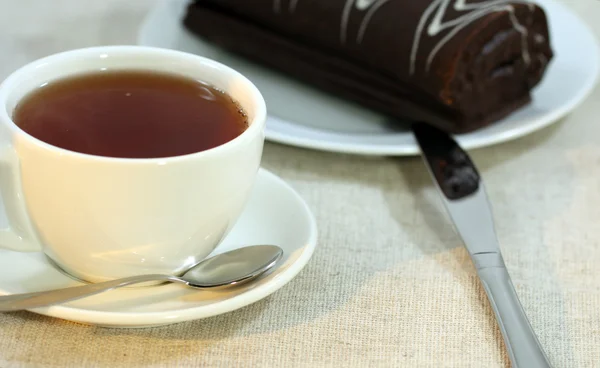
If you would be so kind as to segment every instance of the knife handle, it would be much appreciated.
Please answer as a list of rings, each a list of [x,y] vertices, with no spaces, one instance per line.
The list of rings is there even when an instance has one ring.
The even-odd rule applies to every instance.
[[[502,333],[513,368],[546,368],[551,366],[528,320],[520,302],[500,253],[480,253],[472,256],[479,276],[489,299]]]

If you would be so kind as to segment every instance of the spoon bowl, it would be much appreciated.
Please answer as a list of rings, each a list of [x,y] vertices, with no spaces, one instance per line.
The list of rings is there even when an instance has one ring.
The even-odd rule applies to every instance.
[[[188,286],[200,288],[207,288],[237,285],[247,282],[263,274],[275,266],[283,255],[283,251],[280,247],[272,245],[258,245],[241,248],[214,256],[201,262],[186,272],[181,278],[186,281]]]

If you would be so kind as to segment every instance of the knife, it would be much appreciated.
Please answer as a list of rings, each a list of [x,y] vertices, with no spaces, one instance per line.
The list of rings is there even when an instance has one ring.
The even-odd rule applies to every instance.
[[[506,345],[512,366],[516,368],[528,368],[551,367],[540,343],[533,330],[523,309],[503,260],[495,229],[492,213],[481,177],[467,153],[446,133],[424,123],[416,123],[411,127],[420,147],[426,165],[435,182],[447,210],[471,257],[494,312]]]

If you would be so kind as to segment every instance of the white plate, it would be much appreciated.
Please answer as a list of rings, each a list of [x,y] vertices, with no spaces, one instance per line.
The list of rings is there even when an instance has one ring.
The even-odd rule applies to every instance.
[[[209,317],[232,311],[258,301],[279,289],[296,276],[309,260],[316,246],[317,228],[312,214],[303,199],[281,179],[261,168],[249,203],[232,231],[213,254],[217,254],[246,245],[257,244],[275,244],[284,248],[284,257],[274,271],[256,281],[234,289],[224,289],[220,291],[194,290],[181,285],[172,284],[153,286],[132,287],[103,293],[63,305],[36,309],[32,312],[83,323],[114,327],[150,327]],[[31,292],[79,285],[81,284],[53,267],[42,253],[22,253],[0,250],[0,295]]]
[[[349,153],[375,155],[412,155],[420,152],[410,131],[405,128],[387,124],[384,116],[339,99],[230,54],[203,42],[186,31],[180,23],[188,0],[162,0],[149,15],[139,32],[138,43],[142,45],[177,49],[209,57],[220,61],[240,71],[256,84],[266,99],[269,111],[266,134],[268,140],[291,145],[322,150]],[[545,9],[549,18],[553,47],[556,55],[543,81],[533,93],[533,102],[507,118],[481,130],[456,137],[465,149],[482,147],[518,138],[555,122],[572,110],[590,93],[597,79],[599,66],[598,48],[593,35],[587,26],[565,6],[552,0],[537,0]]]

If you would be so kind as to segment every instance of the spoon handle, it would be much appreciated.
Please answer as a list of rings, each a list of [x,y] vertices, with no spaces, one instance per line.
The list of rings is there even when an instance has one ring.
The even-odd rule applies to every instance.
[[[104,282],[53,290],[4,296],[0,296],[0,312],[10,312],[48,306],[62,303],[79,299],[114,289],[135,284],[156,281],[178,282],[188,284],[185,281],[177,277],[165,275],[157,275],[146,275],[123,278]]]

